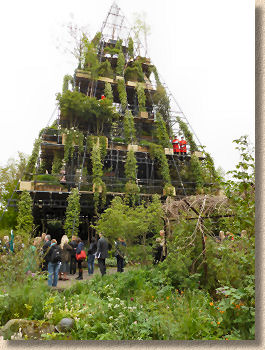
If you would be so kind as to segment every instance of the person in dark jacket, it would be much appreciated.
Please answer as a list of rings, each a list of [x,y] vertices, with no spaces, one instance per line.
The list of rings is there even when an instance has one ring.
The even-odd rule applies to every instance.
[[[78,238],[77,236],[77,242],[78,244],[76,250],[76,254],[80,254],[83,249],[84,251],[84,244],[79,236]],[[75,279],[79,280],[83,280],[83,273],[82,264],[82,260],[78,260],[77,262],[78,264],[79,274],[77,278]]]
[[[102,233],[99,233],[99,237],[100,237],[97,243],[97,250],[96,255],[95,255],[98,260],[98,263],[100,271],[102,275],[106,274],[106,269],[105,260],[108,256],[109,244],[107,240],[103,235]]]
[[[50,235],[46,235],[44,241],[44,242],[41,253],[42,259],[42,271],[46,271],[48,270],[48,266],[47,253],[48,249],[51,245],[51,237]]]
[[[73,276],[76,272],[76,249],[78,244],[77,242],[77,238],[76,236],[72,236],[72,240],[69,244],[72,248],[70,263],[70,274],[73,274]]]
[[[96,239],[93,237],[91,240],[90,246],[89,246],[87,254],[88,272],[89,275],[92,275],[94,272],[94,265],[95,255],[97,250],[97,246]]]
[[[119,238],[118,237],[118,241],[115,241],[115,256],[117,260],[117,272],[123,272],[124,270],[124,269],[125,259],[124,261],[125,256],[126,244],[124,240],[125,239]]]
[[[46,258],[47,256],[48,266],[48,274],[49,272],[48,279],[48,286],[52,286],[55,287],[57,286],[59,270],[60,270],[61,263],[60,259],[59,261],[52,261],[53,253],[55,249],[60,251],[61,250],[60,246],[57,245],[57,241],[54,239],[52,239],[51,244],[47,251]]]

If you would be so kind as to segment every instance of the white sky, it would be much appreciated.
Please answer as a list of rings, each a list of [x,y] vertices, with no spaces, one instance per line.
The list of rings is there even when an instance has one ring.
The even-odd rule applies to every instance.
[[[246,0],[132,0],[117,0],[118,4],[130,22],[133,22],[133,14],[146,12],[146,22],[152,27],[148,43],[149,55],[181,107],[202,144],[213,157],[217,167],[220,166],[226,171],[233,169],[239,157],[231,141],[245,134],[250,135],[250,139],[254,144],[254,58],[254,1]],[[9,0],[1,4],[0,23],[1,52],[0,59],[1,75],[0,94],[1,98],[0,109],[1,120],[0,147],[0,165],[4,165],[10,157],[15,157],[18,151],[31,154],[34,139],[38,136],[39,130],[47,125],[56,103],[55,94],[61,91],[64,74],[72,74],[77,65],[71,56],[56,48],[57,44],[67,37],[66,23],[73,21],[81,26],[86,24],[92,37],[99,30],[113,0],[90,1],[86,0],[48,0],[44,1],[28,0]]]

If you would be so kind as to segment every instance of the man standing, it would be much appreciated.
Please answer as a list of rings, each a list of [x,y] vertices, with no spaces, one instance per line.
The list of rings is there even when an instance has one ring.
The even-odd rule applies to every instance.
[[[173,146],[173,150],[174,154],[178,154],[179,156],[180,151],[179,144],[179,140],[178,140],[176,135],[175,135],[173,140],[172,142]]]
[[[122,272],[124,271],[124,267],[125,259],[124,261],[125,256],[126,244],[124,240],[125,239],[120,238],[119,237],[117,242],[115,242],[115,256],[117,260],[117,272]]]
[[[97,250],[96,255],[95,255],[98,260],[98,263],[100,271],[102,275],[106,274],[106,269],[105,260],[108,256],[109,243],[108,242],[106,238],[104,237],[102,233],[99,233],[99,237],[100,237],[97,243]]]
[[[185,139],[184,141],[184,137],[181,137],[181,140],[179,142],[181,155],[186,155],[187,151],[187,147],[186,149],[187,143]]]
[[[47,253],[48,269],[48,274],[49,272],[48,279],[48,285],[51,286],[56,287],[57,285],[58,280],[58,276],[61,264],[62,256],[62,250],[55,239],[52,239],[51,244]]]

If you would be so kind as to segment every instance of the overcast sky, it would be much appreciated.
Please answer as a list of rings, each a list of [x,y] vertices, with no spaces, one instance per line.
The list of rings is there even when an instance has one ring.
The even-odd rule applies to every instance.
[[[254,144],[254,1],[246,0],[144,0],[118,0],[117,2],[128,19],[132,23],[134,13],[146,13],[146,20],[151,28],[148,43],[148,53],[185,114],[200,141],[215,160],[216,167],[221,166],[225,171],[232,170],[238,160],[238,154],[234,149],[233,140],[247,133]],[[16,157],[18,150],[30,155],[34,140],[38,135],[40,129],[46,126],[56,106],[56,93],[61,91],[64,74],[73,74],[76,64],[74,58],[62,49],[68,45],[63,41],[69,39],[65,25],[71,21],[81,26],[87,26],[92,37],[100,29],[113,0],[90,1],[86,0],[48,0],[44,1],[28,0],[10,0],[2,3],[0,17],[1,54],[0,59],[1,72],[0,97],[1,128],[0,141],[0,165],[4,165],[10,157]]]

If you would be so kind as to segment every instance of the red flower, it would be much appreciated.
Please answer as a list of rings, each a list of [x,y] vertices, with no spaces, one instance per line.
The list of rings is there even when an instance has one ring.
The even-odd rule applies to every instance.
[[[131,301],[134,301],[134,298],[130,298]]]

